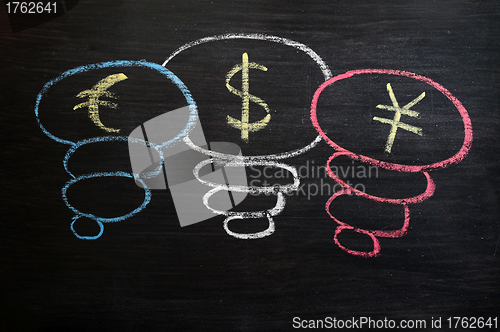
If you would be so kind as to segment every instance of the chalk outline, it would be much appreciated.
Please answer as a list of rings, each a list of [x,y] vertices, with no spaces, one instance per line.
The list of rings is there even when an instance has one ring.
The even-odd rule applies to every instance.
[[[215,41],[239,39],[270,41],[276,43],[292,47],[305,53],[311,57],[319,67],[324,77],[325,81],[329,80],[333,76],[328,66],[317,53],[306,45],[286,38],[270,35],[254,33],[227,33],[229,34],[216,35],[202,38],[183,45],[170,54],[167,59],[163,62],[162,66],[166,66],[168,62],[183,51],[195,46],[209,42]],[[273,159],[283,159],[303,153],[315,147],[322,139],[321,135],[318,135],[310,144],[302,148],[288,152],[277,154],[267,155]]]
[[[122,221],[136,214],[144,209],[150,201],[151,197],[151,191],[142,180],[140,176],[132,173],[120,172],[101,172],[82,175],[76,177],[69,171],[68,164],[69,160],[75,151],[83,145],[101,142],[118,141],[131,141],[135,143],[144,140],[132,140],[125,136],[104,136],[81,140],[75,143],[71,141],[60,138],[51,133],[43,126],[39,116],[39,109],[42,98],[49,90],[52,86],[67,77],[80,73],[96,69],[110,68],[135,67],[149,68],[156,71],[165,76],[180,89],[191,111],[186,127],[175,137],[170,140],[159,145],[150,143],[160,154],[161,161],[156,170],[142,175],[142,178],[148,178],[154,176],[160,172],[164,162],[161,150],[179,142],[182,138],[187,136],[195,126],[198,119],[198,113],[196,105],[188,89],[180,79],[168,69],[155,63],[147,62],[144,60],[137,61],[129,60],[117,60],[105,62],[85,65],[68,70],[44,84],[42,89],[37,96],[34,110],[38,125],[43,132],[50,138],[59,143],[70,145],[71,147],[67,152],[63,160],[63,166],[65,170],[73,179],[67,182],[62,189],[62,197],[67,207],[75,213],[70,228],[78,239],[93,240],[99,238],[103,233],[104,228],[103,223],[115,222]],[[132,178],[142,183],[145,194],[145,198],[142,204],[131,212],[122,216],[111,218],[105,218],[83,213],[74,207],[68,202],[66,194],[67,189],[73,184],[81,180],[98,177],[114,177],[112,176]],[[96,221],[100,230],[96,236],[82,236],[77,233],[74,228],[74,223],[82,217],[86,217]]]
[[[344,187],[343,190],[332,195],[325,205],[325,209],[329,216],[339,224],[335,231],[334,242],[343,250],[353,255],[364,257],[374,257],[379,255],[381,248],[377,237],[389,237],[394,238],[404,236],[408,230],[410,218],[410,212],[408,204],[421,202],[432,196],[435,190],[435,185],[427,170],[443,168],[463,160],[470,150],[473,138],[471,121],[467,111],[458,99],[451,94],[446,88],[426,77],[414,73],[396,70],[380,69],[362,69],[350,71],[332,78],[321,85],[315,93],[311,105],[311,120],[315,128],[330,146],[338,151],[328,159],[326,166],[329,176]],[[334,82],[360,74],[374,74],[372,73],[393,75],[414,78],[430,85],[445,95],[454,105],[460,113],[464,127],[464,143],[458,152],[453,156],[445,160],[428,165],[412,166],[385,162],[354,153],[341,147],[328,137],[319,125],[316,112],[317,103],[320,95],[324,89]],[[410,198],[396,199],[378,197],[364,193],[348,185],[337,176],[331,169],[330,165],[331,161],[341,155],[345,155],[353,159],[387,169],[405,172],[422,172],[427,180],[426,190],[421,194]],[[384,203],[398,204],[404,206],[404,222],[401,229],[392,231],[372,230],[367,230],[355,227],[342,222],[333,216],[330,211],[330,206],[333,200],[341,195],[354,193],[358,196]],[[338,235],[347,228],[358,233],[367,235],[372,239],[374,248],[371,252],[351,250],[342,245],[338,239]]]
[[[337,176],[332,170],[330,165],[333,160],[338,157],[344,155],[349,157],[348,151],[343,151],[334,153],[328,160],[326,166],[327,174],[338,183],[343,187],[350,190],[358,196],[360,196],[372,200],[385,203],[398,204],[416,204],[422,202],[433,195],[435,191],[435,184],[428,172],[422,172],[425,177],[427,182],[425,191],[418,195],[412,197],[404,198],[387,198],[371,195],[357,189],[349,185]]]
[[[311,105],[311,121],[318,132],[325,140],[330,145],[337,151],[345,151],[350,158],[381,167],[385,169],[394,170],[405,172],[417,172],[439,168],[444,168],[452,164],[458,163],[465,158],[469,151],[473,140],[472,126],[470,118],[467,111],[460,101],[455,97],[445,88],[436,82],[426,77],[410,72],[387,69],[361,69],[350,71],[332,78],[322,84],[315,92]],[[454,156],[442,161],[427,165],[419,165],[415,166],[385,162],[352,152],[340,146],[328,137],[319,124],[317,118],[316,109],[319,97],[323,90],[330,85],[336,82],[360,74],[385,74],[412,78],[428,84],[438,90],[452,102],[459,112],[464,126],[464,141],[460,149]]]
[[[236,186],[232,186],[210,183],[201,179],[198,174],[200,168],[206,163],[200,162],[193,171],[196,178],[201,182],[214,187],[204,197],[204,203],[206,207],[217,214],[226,215],[227,217],[224,221],[224,228],[229,235],[241,239],[256,239],[271,235],[274,231],[274,222],[272,217],[279,214],[284,208],[285,204],[285,198],[282,192],[288,192],[297,190],[300,183],[295,167],[275,162],[278,160],[289,158],[299,155],[306,152],[316,146],[323,139],[319,134],[313,141],[304,147],[284,153],[267,155],[251,156],[238,156],[219,153],[202,148],[194,144],[187,136],[183,138],[184,142],[194,150],[218,159],[216,162],[224,166],[245,167],[243,166],[263,165],[283,167],[291,171],[294,176],[294,184],[290,185],[270,187]],[[255,194],[268,193],[273,193],[277,195],[277,203],[275,207],[269,210],[253,212],[239,212],[219,211],[211,208],[208,203],[209,198],[214,194],[221,190],[230,190],[257,193]],[[197,45],[209,42],[216,41],[238,39],[244,39],[270,41],[275,43],[287,45],[304,52],[312,58],[320,68],[325,80],[325,81],[332,77],[332,73],[326,64],[317,53],[307,46],[301,43],[285,38],[269,35],[253,33],[248,34],[238,33],[229,33],[227,34],[211,36],[193,41],[183,45],[169,55],[161,66],[166,66],[170,60],[185,50]],[[264,232],[241,234],[230,231],[228,227],[228,222],[235,219],[258,218],[267,216],[269,223],[269,227]]]
[[[37,97],[34,111],[39,126],[47,136],[59,143],[71,145],[75,145],[77,143],[59,138],[52,134],[43,126],[39,117],[39,108],[41,100],[44,94],[56,83],[67,77],[92,70],[97,69],[109,68],[136,67],[148,68],[156,71],[165,76],[181,90],[191,110],[187,125],[177,136],[168,141],[161,144],[160,148],[167,147],[180,141],[183,137],[188,135],[195,125],[198,117],[198,113],[195,101],[193,99],[188,89],[180,79],[168,69],[156,63],[147,62],[144,60],[137,61],[131,60],[117,60],[105,62],[85,65],[68,70],[45,84]]]
[[[285,207],[286,201],[284,193],[289,193],[298,189],[300,182],[297,171],[293,166],[262,158],[232,155],[216,152],[202,148],[194,144],[188,137],[184,137],[184,142],[192,149],[211,157],[211,159],[204,160],[197,164],[193,170],[194,175],[198,181],[208,186],[213,188],[206,193],[203,198],[204,205],[210,210],[216,214],[228,216],[223,222],[223,226],[227,234],[239,239],[257,239],[274,234],[275,228],[273,217],[281,213]],[[216,183],[199,178],[199,173],[202,167],[210,163],[227,167],[262,166],[271,166],[283,168],[289,171],[292,175],[294,180],[293,184],[283,185],[276,185],[272,187],[242,186]],[[255,194],[268,194],[272,193],[277,195],[277,203],[273,208],[261,211],[245,212],[238,212],[217,210],[210,207],[209,202],[210,197],[221,190],[250,193]],[[255,233],[237,233],[230,230],[228,226],[229,221],[236,219],[252,219],[266,217],[268,217],[269,227],[263,231]]]
[[[103,232],[103,223],[112,223],[122,221],[136,214],[145,208],[151,199],[151,191],[149,188],[145,188],[145,197],[141,205],[132,211],[122,216],[109,218],[100,217],[89,213],[84,213],[77,209],[69,203],[66,193],[70,186],[82,180],[100,177],[119,177],[134,178],[139,181],[142,185],[146,185],[142,179],[136,178],[130,173],[119,171],[115,172],[107,172],[93,173],[79,176],[68,181],[62,189],[62,198],[67,207],[75,213],[75,217],[73,217],[73,221],[71,224],[71,228],[76,237],[83,239],[97,239]],[[94,237],[90,236],[81,236],[74,230],[73,225],[75,221],[82,217],[86,217],[97,222],[100,228],[102,227],[101,231],[98,236]]]
[[[380,197],[368,194],[349,185],[338,177],[332,170],[330,166],[331,162],[336,158],[343,155],[347,155],[346,151],[334,153],[328,160],[326,166],[327,174],[344,188],[338,192],[331,196],[325,205],[325,209],[329,216],[339,225],[335,231],[334,242],[342,249],[350,254],[365,257],[375,257],[379,255],[381,248],[377,237],[396,238],[404,236],[409,228],[410,216],[409,204],[415,204],[420,203],[432,196],[435,190],[435,184],[428,172],[423,172],[427,182],[426,188],[423,193],[416,196],[405,198],[395,199]],[[383,203],[402,205],[404,209],[404,220],[403,225],[400,229],[387,231],[377,230],[369,230],[358,228],[343,222],[336,218],[330,211],[330,207],[333,200],[342,195],[349,195],[353,193],[358,196]],[[374,246],[374,250],[370,252],[356,251],[343,246],[338,239],[338,235],[344,230],[352,230],[358,233],[367,235],[372,239]]]

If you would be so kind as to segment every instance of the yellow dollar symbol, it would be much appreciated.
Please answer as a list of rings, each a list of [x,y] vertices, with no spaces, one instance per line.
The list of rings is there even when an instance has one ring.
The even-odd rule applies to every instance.
[[[263,71],[267,71],[266,67],[256,63],[248,61],[248,54],[243,52],[242,59],[242,63],[234,66],[226,75],[226,86],[229,91],[230,92],[242,98],[242,113],[241,120],[238,120],[228,115],[227,120],[228,124],[233,127],[241,130],[241,139],[245,142],[249,142],[249,132],[255,132],[265,127],[270,120],[271,116],[269,107],[262,99],[250,94],[249,91],[249,69],[258,69]],[[249,105],[250,101],[254,102],[262,107],[266,110],[267,114],[262,120],[253,123],[249,123]],[[232,77],[239,71],[242,71],[242,91],[236,89],[229,84]]]

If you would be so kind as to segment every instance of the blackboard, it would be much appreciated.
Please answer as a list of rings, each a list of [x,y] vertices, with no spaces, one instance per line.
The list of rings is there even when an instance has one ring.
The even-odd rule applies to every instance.
[[[0,329],[8,331],[275,331],[317,328],[345,330],[360,328],[366,330],[402,330],[406,325],[420,331],[465,330],[475,327],[498,332],[500,219],[499,180],[500,2],[479,0],[411,1],[153,1],[97,0],[49,2],[52,12],[12,14],[14,3],[6,0],[0,8],[0,111],[2,127],[2,219],[0,267]],[[275,155],[303,149],[286,159],[252,158],[254,164],[244,164],[246,183],[269,189],[248,193],[228,222],[223,214],[181,227],[177,199],[190,201],[172,189],[178,176],[170,176],[168,189],[144,189],[134,176],[127,137],[138,127],[153,135],[146,122],[184,107],[197,117],[182,120],[165,151],[183,146],[190,153],[184,138],[202,128],[208,149],[211,142],[236,143],[243,156]],[[92,111],[88,93],[107,77],[109,95]],[[259,218],[240,218],[246,211],[264,211]],[[213,156],[214,167],[228,171],[231,159],[217,165]],[[176,169],[195,179],[190,165]],[[194,213],[196,203],[184,205],[187,214]],[[325,173],[327,162],[337,179]],[[88,142],[104,135],[116,138]],[[285,201],[282,211],[277,207],[281,196]],[[158,162],[150,171],[163,169]]]

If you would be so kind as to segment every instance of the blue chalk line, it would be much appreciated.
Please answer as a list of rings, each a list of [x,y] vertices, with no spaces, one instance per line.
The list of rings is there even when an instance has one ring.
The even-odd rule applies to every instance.
[[[65,170],[72,178],[62,189],[62,197],[67,207],[75,213],[70,228],[76,237],[80,239],[90,240],[94,240],[98,238],[103,234],[104,228],[104,223],[119,222],[131,217],[144,209],[151,200],[151,190],[147,187],[142,178],[150,178],[159,174],[163,166],[164,161],[161,149],[170,147],[178,142],[189,134],[195,126],[198,119],[198,112],[196,104],[192,97],[190,92],[183,82],[174,74],[169,70],[161,65],[143,60],[139,61],[127,60],[112,61],[85,65],[71,69],[61,74],[55,78],[47,82],[37,96],[34,110],[37,122],[41,130],[50,138],[57,142],[71,146],[67,152],[63,160],[63,166]],[[161,162],[159,166],[153,171],[140,175],[120,171],[114,172],[101,172],[82,175],[76,177],[69,171],[68,164],[69,160],[78,148],[84,145],[102,142],[119,141],[127,141],[137,143],[145,143],[145,140],[135,139],[131,139],[125,136],[108,136],[96,137],[75,142],[63,139],[56,136],[51,133],[43,126],[39,116],[39,110],[41,101],[43,97],[53,85],[67,77],[92,70],[117,67],[140,67],[155,70],[165,76],[181,90],[189,106],[191,112],[186,125],[178,135],[171,139],[159,145],[154,144],[154,148],[159,152]],[[68,188],[79,181],[99,177],[125,177],[134,179],[142,184],[145,192],[145,198],[141,205],[132,211],[124,215],[112,218],[106,218],[87,213],[83,213],[71,205],[68,201],[66,193]],[[87,217],[95,221],[98,225],[100,230],[98,234],[94,236],[82,236],[77,233],[74,228],[74,222],[83,217]]]

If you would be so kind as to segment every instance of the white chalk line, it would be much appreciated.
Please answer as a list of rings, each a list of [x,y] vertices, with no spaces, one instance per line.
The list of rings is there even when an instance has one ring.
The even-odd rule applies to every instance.
[[[212,158],[199,163],[194,167],[193,172],[197,180],[206,185],[213,188],[206,193],[203,198],[204,205],[215,214],[228,216],[223,223],[225,231],[233,237],[241,239],[256,239],[265,237],[274,233],[275,227],[273,217],[282,212],[286,201],[284,194],[296,191],[299,187],[300,181],[296,168],[287,164],[276,162],[282,159],[295,157],[304,153],[315,147],[323,139],[319,134],[312,142],[301,148],[292,151],[276,154],[252,156],[239,156],[220,153],[205,149],[193,143],[188,136],[183,137],[183,141],[192,149]],[[290,172],[293,176],[293,184],[283,185],[278,185],[271,187],[242,186],[215,183],[200,178],[199,173],[200,169],[211,162],[219,166],[226,167],[267,166],[282,168]],[[277,202],[273,208],[261,211],[245,212],[237,212],[217,210],[208,205],[210,197],[221,190],[259,194],[276,194]],[[213,41],[236,39],[247,39],[269,41],[290,46],[304,52],[312,58],[319,67],[326,81],[332,77],[332,73],[326,64],[318,54],[306,45],[286,38],[262,34],[244,34],[231,33],[220,35],[212,36],[199,39],[186,44],[174,51],[164,62],[161,66],[166,66],[173,58],[182,52],[194,46]],[[250,219],[268,217],[269,225],[266,230],[255,233],[237,233],[230,230],[228,226],[229,221],[237,219]]]
[[[274,233],[275,227],[273,217],[277,215],[283,211],[286,202],[284,193],[289,193],[297,190],[300,182],[296,168],[292,166],[277,162],[269,161],[254,162],[250,160],[244,161],[242,158],[230,160],[235,156],[226,154],[222,154],[224,158],[219,160],[209,159],[200,162],[194,167],[193,172],[196,179],[205,185],[213,188],[206,193],[203,197],[203,204],[210,210],[216,214],[228,216],[223,222],[225,231],[230,235],[236,238],[243,239],[256,239],[268,236]],[[201,168],[211,163],[215,163],[225,167],[242,167],[254,165],[280,167],[285,169],[292,173],[294,181],[293,184],[281,185],[276,185],[272,187],[252,186],[244,186],[214,183],[200,178],[199,173]],[[218,210],[211,207],[209,203],[209,198],[221,190],[237,192],[243,192],[255,194],[273,194],[277,195],[277,200],[276,204],[273,208],[265,210],[248,212],[239,212]],[[230,230],[228,226],[229,221],[236,219],[253,219],[267,217],[269,224],[268,228],[263,231],[255,233],[237,233]]]

